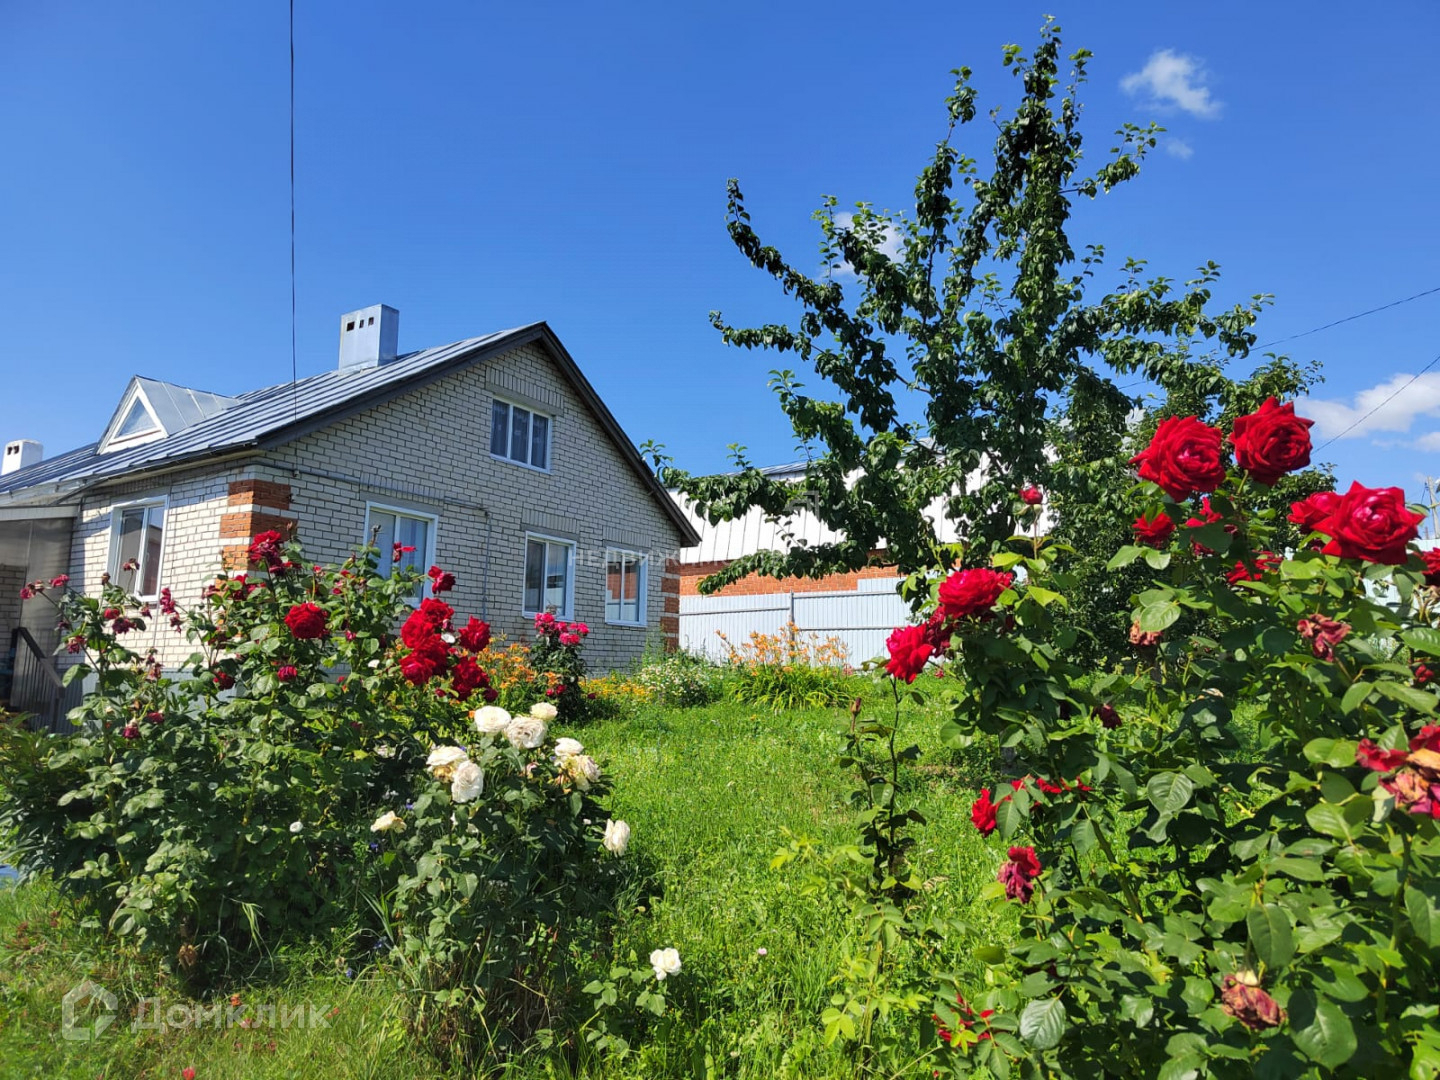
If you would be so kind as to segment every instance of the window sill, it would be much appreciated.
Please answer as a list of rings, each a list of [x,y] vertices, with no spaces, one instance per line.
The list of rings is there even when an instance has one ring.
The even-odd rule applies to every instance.
[[[515,459],[496,454],[493,451],[489,453],[492,460],[520,468],[543,475],[550,475],[552,471],[550,468],[540,468]]]
[[[625,622],[606,619],[603,622],[604,625],[623,629],[642,630],[649,629],[649,624],[645,622]]]

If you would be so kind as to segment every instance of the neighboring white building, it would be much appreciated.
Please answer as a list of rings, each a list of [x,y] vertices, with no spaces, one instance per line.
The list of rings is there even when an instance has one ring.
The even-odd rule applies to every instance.
[[[547,609],[591,625],[586,658],[601,672],[637,660],[648,644],[675,644],[678,580],[672,555],[700,540],[553,332],[544,322],[407,354],[397,354],[398,312],[381,305],[342,316],[339,365],[327,372],[230,398],[139,377],[131,379],[98,442],[45,461],[33,443],[0,458],[0,687],[16,707],[55,713],[60,704],[36,698],[54,689],[57,634],[49,601],[18,599],[22,582],[68,573],[73,587],[94,594],[104,575],[145,597],[167,586],[181,605],[195,604],[217,571],[243,568],[250,537],[267,529],[293,530],[314,562],[340,561],[378,529],[384,564],[394,538],[418,549],[410,559],[423,569],[436,562],[458,576],[449,600],[462,618],[476,614],[512,640],[530,640],[534,613]],[[193,646],[157,620],[159,625],[126,641],[139,652],[153,646],[167,666],[181,663]],[[120,569],[132,557],[140,563],[133,576]]]

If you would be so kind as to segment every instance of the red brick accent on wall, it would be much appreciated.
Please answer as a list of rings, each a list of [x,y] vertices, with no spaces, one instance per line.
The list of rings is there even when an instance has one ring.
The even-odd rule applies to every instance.
[[[780,579],[752,574],[710,595],[728,596],[799,592],[831,592],[854,591],[862,579],[896,579],[898,575],[894,566],[871,566],[855,571],[832,574],[822,578],[786,578]],[[689,596],[699,595],[698,582],[705,577],[722,569],[726,564],[720,561],[683,565],[680,569],[680,595]]]
[[[667,559],[664,565],[662,579],[662,614],[660,620],[664,652],[676,652],[679,648],[679,598],[681,587],[681,566],[677,559]]]
[[[289,485],[276,482],[254,479],[230,482],[228,486],[228,504],[233,505],[252,505],[279,510],[289,510],[291,506],[291,489]]]
[[[288,538],[296,534],[297,522],[291,511],[291,489],[289,485],[270,481],[250,479],[231,482],[228,486],[228,505],[237,508],[220,516],[219,534],[222,539],[236,541],[221,547],[222,563],[227,570],[244,570],[248,564],[248,543],[256,534],[269,530],[278,531]]]

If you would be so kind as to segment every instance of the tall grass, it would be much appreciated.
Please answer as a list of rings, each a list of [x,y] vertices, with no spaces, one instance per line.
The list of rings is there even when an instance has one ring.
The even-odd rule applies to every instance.
[[[803,894],[797,874],[769,871],[768,862],[789,831],[840,843],[852,840],[851,778],[834,764],[844,714],[835,708],[774,711],[729,701],[692,710],[657,710],[592,724],[579,733],[615,781],[611,816],[630,822],[640,875],[628,896],[614,948],[620,956],[674,945],[685,968],[667,987],[671,1008],[625,1059],[597,1059],[582,1050],[538,1048],[502,1067],[499,1074],[517,1078],[850,1077],[852,1066],[841,1052],[824,1045],[817,1022],[851,929],[827,903]],[[60,1039],[61,997],[86,976],[116,991],[124,1006],[157,993],[171,1003],[185,995],[147,959],[98,948],[42,881],[0,888],[0,1076],[179,1077],[182,1067],[195,1067],[199,1080],[311,1076],[397,1079],[461,1074],[423,1050],[406,1031],[404,1003],[379,971],[364,966],[344,939],[287,952],[231,989],[247,1002],[316,1003],[337,1010],[325,1030],[129,1031],[125,1020],[90,1044]],[[975,785],[992,784],[997,755],[973,749],[961,760],[935,739],[936,721],[916,711],[906,718],[907,733],[922,746],[922,759],[905,782],[929,824],[914,857],[930,901],[964,917],[980,887],[994,878],[999,852],[970,828],[967,813]],[[989,929],[1000,940],[1010,929],[999,925]]]

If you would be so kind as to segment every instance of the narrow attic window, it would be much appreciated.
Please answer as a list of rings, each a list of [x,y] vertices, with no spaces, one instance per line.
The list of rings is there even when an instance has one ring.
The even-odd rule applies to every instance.
[[[158,425],[138,396],[132,403],[128,412],[112,437],[112,441],[126,439],[157,431]]]

